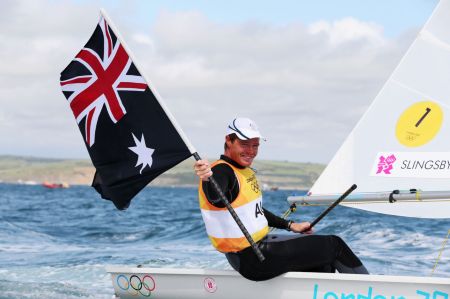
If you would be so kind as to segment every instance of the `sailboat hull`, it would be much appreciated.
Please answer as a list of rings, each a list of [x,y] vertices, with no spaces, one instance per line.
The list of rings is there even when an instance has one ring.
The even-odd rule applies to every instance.
[[[111,275],[115,293],[118,298],[154,298],[158,299],[221,298],[245,299],[254,298],[311,299],[439,299],[448,299],[450,295],[450,278],[445,278],[368,275],[310,273],[290,272],[273,279],[261,282],[255,282],[247,280],[234,271],[225,271],[180,269],[137,268],[114,266],[110,266],[106,269]]]

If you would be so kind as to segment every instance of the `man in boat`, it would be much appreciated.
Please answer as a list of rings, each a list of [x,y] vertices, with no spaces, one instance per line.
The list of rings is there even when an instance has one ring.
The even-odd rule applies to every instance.
[[[224,153],[217,161],[211,164],[206,160],[200,160],[195,163],[194,168],[200,179],[199,190],[199,198],[200,206],[207,233],[214,247],[219,251],[224,253],[232,267],[247,279],[258,281],[269,279],[289,271],[330,272],[369,274],[360,260],[340,237],[332,235],[313,235],[308,221],[299,223],[281,218],[262,207],[262,195],[254,170],[250,167],[257,154],[262,137],[255,123],[247,118],[236,118],[229,124],[225,138]],[[238,211],[241,220],[259,247],[265,258],[265,262],[260,262],[247,240],[236,224],[223,203],[218,201],[219,196],[209,181],[211,176],[216,180],[233,208]],[[294,232],[300,234],[290,235],[268,235],[269,226]]]

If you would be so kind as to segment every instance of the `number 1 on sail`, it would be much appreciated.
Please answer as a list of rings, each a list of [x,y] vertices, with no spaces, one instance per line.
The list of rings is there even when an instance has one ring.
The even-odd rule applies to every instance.
[[[426,110],[425,114],[423,115],[415,125],[415,127],[418,127],[428,114],[430,113],[431,109],[427,107]]]

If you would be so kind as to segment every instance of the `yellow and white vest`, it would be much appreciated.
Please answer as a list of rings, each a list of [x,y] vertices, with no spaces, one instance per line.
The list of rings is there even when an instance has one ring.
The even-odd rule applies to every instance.
[[[267,220],[263,213],[262,204],[262,194],[257,181],[255,173],[252,169],[247,167],[243,169],[237,168],[223,160],[218,160],[211,165],[213,166],[223,163],[227,164],[233,169],[238,181],[240,189],[238,196],[231,204],[237,214],[255,242],[259,241],[267,235],[269,230]],[[220,208],[216,207],[209,203],[204,193],[202,186],[202,181],[200,181],[199,188],[199,201],[202,215],[206,228],[207,233],[213,246],[220,252],[236,252],[251,246],[228,211],[226,207]]]

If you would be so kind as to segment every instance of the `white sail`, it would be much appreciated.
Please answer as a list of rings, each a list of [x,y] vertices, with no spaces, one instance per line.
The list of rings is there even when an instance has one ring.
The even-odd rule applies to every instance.
[[[310,191],[311,196],[342,193],[353,184],[358,184],[357,192],[372,192],[417,189],[425,191],[443,191],[450,190],[450,27],[450,0],[442,0],[437,6],[430,18],[372,104],[345,141]],[[435,201],[398,203],[379,203],[352,205],[350,206],[372,211],[404,216],[431,218],[450,218],[450,200],[440,199]]]

